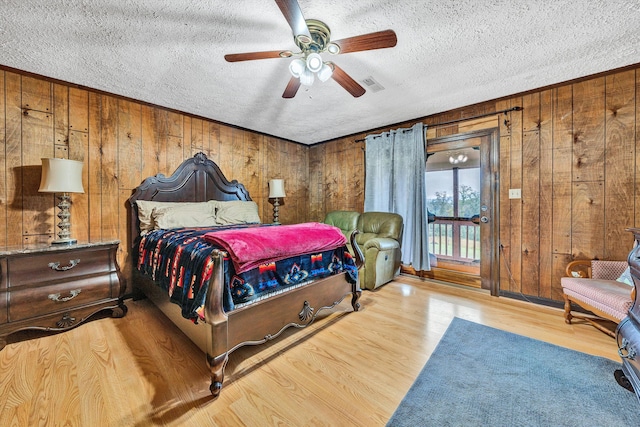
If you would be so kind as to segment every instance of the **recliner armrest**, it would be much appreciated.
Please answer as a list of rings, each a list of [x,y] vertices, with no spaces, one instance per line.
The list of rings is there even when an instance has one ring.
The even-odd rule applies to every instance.
[[[399,242],[393,239],[389,238],[373,238],[366,241],[362,246],[365,251],[372,248],[376,248],[379,250],[391,250],[399,247]]]

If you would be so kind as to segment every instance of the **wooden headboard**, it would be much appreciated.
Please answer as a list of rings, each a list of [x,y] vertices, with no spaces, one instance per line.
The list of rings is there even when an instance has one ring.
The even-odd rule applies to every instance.
[[[205,202],[211,200],[229,201],[234,200],[250,201],[251,199],[244,185],[239,183],[235,180],[229,182],[216,164],[205,156],[201,151],[193,157],[184,161],[171,176],[166,177],[162,174],[146,178],[134,191],[132,195],[128,200],[130,207],[130,245],[135,248],[139,235],[139,229],[138,210],[135,201],[140,200],[149,200],[167,202]]]

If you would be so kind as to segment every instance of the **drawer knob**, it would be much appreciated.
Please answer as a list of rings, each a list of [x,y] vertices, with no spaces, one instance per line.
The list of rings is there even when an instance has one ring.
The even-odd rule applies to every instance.
[[[56,302],[66,302],[71,300],[77,296],[81,293],[81,289],[77,289],[75,290],[71,290],[69,294],[71,294],[69,296],[65,297],[61,297],[60,293],[48,295],[48,298]]]
[[[68,265],[64,266],[60,266],[60,262],[52,262],[47,265],[53,270],[58,271],[66,271],[73,268],[74,267],[79,264],[80,260],[81,259],[73,259],[75,260],[70,260]]]

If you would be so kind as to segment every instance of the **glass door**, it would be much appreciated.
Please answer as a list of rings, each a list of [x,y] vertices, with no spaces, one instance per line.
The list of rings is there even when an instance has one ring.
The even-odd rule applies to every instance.
[[[488,289],[496,296],[499,291],[499,263],[497,242],[498,224],[498,166],[499,158],[497,136],[497,129],[487,129],[466,134],[453,135],[427,140],[426,184],[429,225],[429,252],[437,258],[437,266],[425,276],[446,281]]]

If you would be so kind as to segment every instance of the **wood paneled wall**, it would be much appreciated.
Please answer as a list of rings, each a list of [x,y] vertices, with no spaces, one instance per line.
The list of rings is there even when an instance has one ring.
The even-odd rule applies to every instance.
[[[310,201],[308,217],[310,221],[322,222],[326,213],[336,210],[349,210],[362,211],[364,206],[365,164],[364,144],[354,143],[355,139],[364,138],[364,134],[336,140],[329,143],[318,144],[311,147],[309,153],[309,197]]]
[[[500,146],[499,209],[501,256],[500,290],[561,302],[560,279],[568,262],[573,259],[588,258],[625,260],[633,243],[633,237],[625,228],[640,226],[640,92],[640,67],[582,80],[551,88],[480,104],[420,119],[430,125],[520,106],[524,110],[499,116]],[[321,219],[324,212],[336,209],[364,209],[364,167],[363,144],[354,142],[365,134],[335,140],[310,148],[311,219]],[[463,124],[437,128],[436,135],[441,136],[462,132]],[[522,199],[508,199],[509,188],[521,188]],[[367,133],[379,133],[390,128],[379,128]],[[410,127],[414,121],[392,127]]]
[[[55,201],[52,195],[38,193],[41,157],[52,156],[84,160],[84,194],[72,195],[72,235],[82,240],[121,239],[119,261],[124,273],[131,268],[128,248],[126,200],[143,178],[160,173],[168,175],[185,159],[202,150],[217,163],[228,178],[243,182],[258,205],[264,222],[271,222],[273,206],[267,202],[269,178],[284,178],[287,195],[279,214],[282,222],[322,221],[326,212],[337,209],[362,210],[364,205],[364,144],[353,141],[365,137],[364,133],[308,147],[184,114],[10,70],[0,70],[0,166],[0,225],[0,245],[13,245],[49,241],[55,236]],[[625,259],[634,239],[624,229],[640,225],[640,169],[640,109],[636,105],[640,97],[640,67],[542,90],[487,102],[393,126],[408,127],[420,120],[431,126],[447,121],[519,106],[524,110],[500,116],[500,196],[501,290],[560,301],[559,280],[569,259],[581,258]],[[437,128],[437,136],[456,134],[464,128],[464,124]],[[509,188],[522,188],[522,199],[508,199]],[[389,128],[379,128],[367,133],[378,133]]]
[[[183,160],[201,151],[218,164],[228,179],[241,181],[259,206],[262,220],[272,222],[273,208],[268,201],[268,179],[284,178],[287,195],[280,210],[280,219],[284,224],[306,221],[308,209],[308,147],[134,101],[0,68],[0,234],[0,246],[28,245],[51,241],[56,235],[55,218],[57,202],[52,194],[38,193],[41,171],[41,158],[52,156],[84,161],[83,178],[85,194],[73,194],[71,212],[72,236],[83,241],[119,239],[121,243],[118,258],[121,268],[128,276],[131,268],[127,230],[127,199],[144,178],[160,173],[169,176]]]

